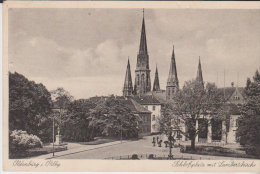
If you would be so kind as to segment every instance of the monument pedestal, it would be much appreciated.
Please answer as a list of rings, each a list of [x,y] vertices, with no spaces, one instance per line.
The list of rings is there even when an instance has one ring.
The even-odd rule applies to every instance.
[[[55,145],[61,145],[62,143],[62,139],[61,135],[56,135],[56,138]]]

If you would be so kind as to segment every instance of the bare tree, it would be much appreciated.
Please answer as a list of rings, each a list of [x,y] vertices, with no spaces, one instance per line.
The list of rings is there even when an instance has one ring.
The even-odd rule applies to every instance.
[[[213,116],[218,117],[218,114],[222,108],[223,104],[223,99],[219,91],[215,85],[211,83],[207,83],[205,89],[202,84],[194,80],[190,81],[186,81],[184,85],[182,90],[177,91],[172,101],[168,102],[164,107],[162,113],[162,118],[161,123],[162,129],[167,130],[169,126],[171,127],[180,128],[184,123],[188,129],[187,131],[181,131],[182,135],[188,137],[191,141],[191,147],[194,151],[195,147],[195,143],[196,137],[201,132],[205,131],[205,125],[211,124],[208,118],[212,118]],[[204,126],[196,126],[196,121],[199,119],[203,119]]]

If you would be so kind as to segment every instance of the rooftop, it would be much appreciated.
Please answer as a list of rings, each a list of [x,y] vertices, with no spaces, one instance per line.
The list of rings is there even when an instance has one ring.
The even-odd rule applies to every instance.
[[[132,99],[136,102],[142,105],[161,105],[161,103],[155,96],[151,95],[143,95],[139,96],[132,96],[131,99]]]

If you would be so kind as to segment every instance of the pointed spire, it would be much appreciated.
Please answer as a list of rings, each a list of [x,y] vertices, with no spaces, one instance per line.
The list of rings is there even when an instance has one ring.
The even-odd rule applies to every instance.
[[[155,78],[154,80],[153,91],[160,91],[160,88],[159,79],[157,66],[156,64]]]
[[[133,91],[132,80],[131,73],[130,64],[129,57],[128,60],[127,67],[126,71],[124,84],[123,91],[123,96],[128,96],[132,95]]]
[[[176,63],[175,58],[174,47],[173,45],[173,50],[171,60],[169,74],[167,82],[166,91],[166,100],[174,100],[174,96],[177,91],[178,91],[179,87],[179,83],[177,73]]]
[[[169,74],[167,82],[167,86],[176,86],[178,89],[178,82],[179,84],[178,80],[177,71],[175,58],[174,47],[173,45],[173,50],[171,60]]]
[[[203,78],[201,64],[200,58],[199,56],[199,61],[197,73],[196,80],[198,82],[204,86]]]
[[[143,10],[143,19],[142,23],[141,36],[140,41],[139,54],[143,53],[144,54],[148,54],[147,46],[146,35],[145,25],[144,12],[144,8]]]

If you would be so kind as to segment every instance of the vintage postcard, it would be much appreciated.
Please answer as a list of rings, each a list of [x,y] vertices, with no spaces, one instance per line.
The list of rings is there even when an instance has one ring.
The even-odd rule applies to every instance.
[[[148,171],[153,172],[186,171],[223,171],[256,172],[260,170],[260,2],[75,2],[10,2],[4,2],[4,123],[3,127],[4,171],[86,171]]]

